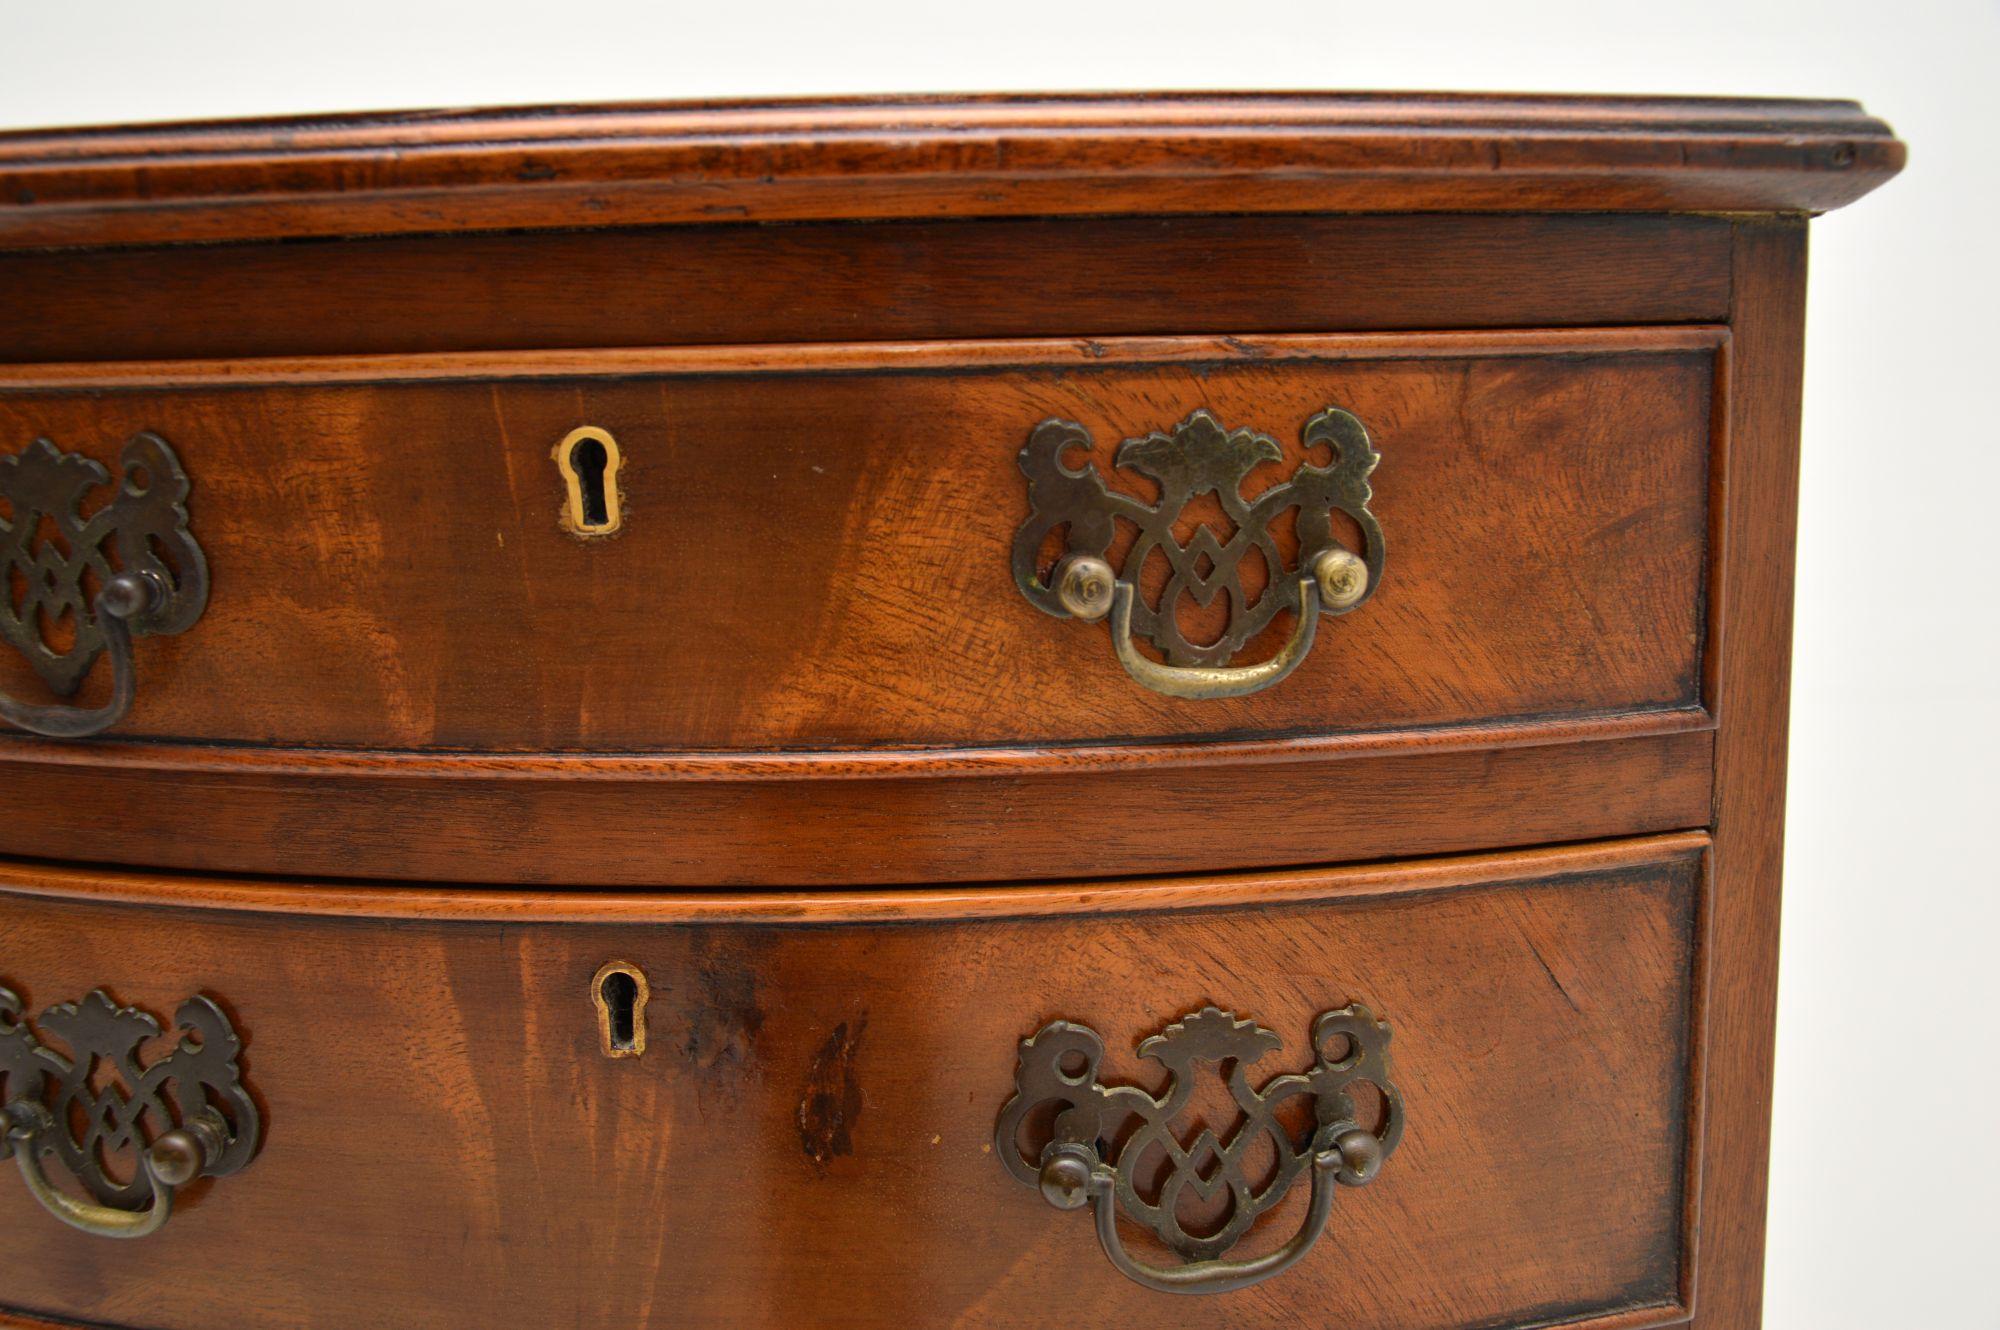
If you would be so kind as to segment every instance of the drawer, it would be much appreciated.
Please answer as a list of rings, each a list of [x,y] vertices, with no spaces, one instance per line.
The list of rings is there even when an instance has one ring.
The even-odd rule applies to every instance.
[[[192,994],[211,998],[205,1067],[220,1079],[225,1020],[242,1042],[234,1069],[261,1119],[261,1147],[238,1169],[185,1186],[159,1231],[122,1243],[71,1229],[42,1211],[10,1168],[0,1180],[0,1228],[10,1235],[5,1297],[18,1314],[147,1327],[954,1325],[1144,1324],[1193,1315],[1214,1326],[1364,1325],[1380,1329],[1673,1323],[1689,1307],[1700,1091],[1705,836],[1687,834],[1593,846],[1304,873],[1047,888],[755,896],[489,893],[204,881],[26,866],[0,868],[0,974],[51,1046],[109,1026],[43,1011],[100,989],[167,1022]],[[1257,1188],[1284,1170],[1273,1129],[1299,1152],[1321,1122],[1345,1139],[1343,1165],[1367,1171],[1363,1136],[1392,1145],[1365,1186],[1325,1179],[1326,1227],[1289,1267],[1249,1286],[1178,1302],[1115,1270],[1087,1215],[1051,1207],[1034,1182],[1044,1139],[1091,1137],[1044,1103],[1051,1090],[1088,1104],[1115,1084],[1140,1086],[1206,1186],[1228,1177],[1206,1153],[1247,1129],[1260,1144],[1238,1162]],[[1320,1205],[1310,1161],[1222,1251],[1231,1262],[1289,1249]],[[1273,1094],[1270,1077],[1339,1067],[1351,1039],[1401,1105],[1356,1082],[1349,1101]],[[1144,1115],[1089,1141],[1144,1197],[1172,1170],[1122,1158]],[[1128,1261],[1170,1268],[1178,1260],[1127,1213],[1112,1229]],[[1225,1215],[1184,1185],[1174,1213],[1195,1234],[1220,1229]],[[1101,1062],[1059,1086],[1061,1047],[1101,1045]],[[74,1131],[93,1118],[46,1100]],[[130,1176],[132,1157],[109,1150],[112,1176]],[[1185,1072],[1186,1106],[1164,1089]]]
[[[1067,877],[1270,867],[1649,833],[1708,824],[1713,723],[1708,697],[1714,415],[1728,346],[1719,328],[830,346],[0,369],[0,439],[45,437],[110,464],[138,430],[168,441],[188,479],[188,529],[211,574],[207,604],[185,630],[135,639],[136,704],[110,733],[79,742],[0,732],[0,804],[36,808],[35,818],[0,819],[0,853],[220,872],[609,886],[823,885]],[[1096,502],[1170,508],[1147,474],[1197,454],[1252,496],[1314,494],[1321,529],[1294,510],[1240,523],[1181,472],[1186,509],[1166,533],[1213,582],[1232,527],[1268,537],[1239,564],[1244,592],[1293,600],[1210,662],[1231,673],[1290,659],[1290,675],[1238,696],[1185,696],[1134,676],[1165,662],[1138,625],[1064,617],[1047,587],[1061,558],[1097,550],[1064,468],[1097,468]],[[615,444],[616,532],[591,537],[566,526],[579,457],[557,451]],[[1364,600],[1304,617],[1303,549],[1338,542],[1367,558]],[[1150,607],[1168,596],[1166,557],[1139,558],[1130,506],[1111,516],[1104,558]],[[1172,598],[1190,643],[1228,631],[1234,599]],[[0,692],[45,703],[52,696],[18,651],[0,649]],[[74,703],[101,703],[113,671],[99,659]],[[1337,449],[1352,464],[1332,493],[1318,480]]]
[[[143,431],[168,441],[188,479],[187,514],[213,585],[199,619],[137,642],[137,701],[114,735],[160,749],[329,750],[352,758],[473,757],[681,755],[712,768],[860,751],[1223,749],[1281,742],[1371,748],[1452,736],[1548,743],[1618,718],[1626,734],[1702,726],[1712,431],[1720,331],[1646,331],[857,346],[11,369],[0,372],[0,437],[17,449],[39,436],[115,468],[122,444]],[[1066,617],[1042,583],[1064,553],[1100,554],[1136,591],[1129,629]],[[9,604],[61,649],[86,599],[39,591],[51,542],[17,534]],[[1301,616],[1301,562],[1333,541],[1367,557],[1360,605]],[[1246,669],[1282,656],[1316,627],[1289,678],[1246,695],[1185,697],[1187,667]],[[23,701],[51,696],[18,651],[0,651],[0,688]],[[1061,467],[1088,461],[1125,506],[1087,510]],[[1145,506],[1184,556],[1136,551]],[[1230,488],[1270,506],[1231,515],[1217,496]],[[78,701],[98,701],[110,672],[101,662]],[[1339,453],[1337,482],[1303,481]]]

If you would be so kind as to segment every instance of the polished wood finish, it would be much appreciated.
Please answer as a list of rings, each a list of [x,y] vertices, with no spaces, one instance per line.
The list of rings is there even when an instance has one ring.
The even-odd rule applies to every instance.
[[[142,643],[131,724],[87,743],[0,736],[0,972],[39,1008],[100,986],[157,1010],[204,990],[229,1006],[270,1133],[250,1170],[195,1189],[159,1235],[118,1245],[65,1230],[0,1178],[0,1325],[178,1327],[1167,1325],[1755,1330],[1759,1317],[1778,918],[1805,221],[1892,175],[1903,146],[1849,102],[1189,95],[580,108],[0,135],[0,454],[42,435],[102,458],[142,426],[181,446],[216,593],[192,633]],[[1021,1037],[1057,1017],[1102,1029],[1127,1077],[1136,1040],[1209,1001],[1276,1029],[1297,1067],[1310,1016],[1353,998],[1389,1017],[1411,1130],[1377,1183],[1342,1195],[1322,1247],[1272,1282],[1190,1304],[1144,1292],[1103,1261],[1083,1216],[1054,1212],[986,1152]],[[1200,705],[1146,694],[1115,665],[1105,629],[1043,617],[1013,590],[1006,553],[1027,505],[1014,454],[1045,415],[1086,422],[1099,453],[1204,406],[1296,449],[1300,422],[1337,403],[1373,430],[1389,563],[1379,592],[1270,692]],[[590,542],[563,532],[553,446],[581,424],[612,430],[626,462],[623,530]],[[588,983],[614,960],[648,975],[647,1051],[607,1059]],[[1305,1208],[1296,1196],[1243,1244],[1271,1251]],[[0,689],[34,688],[8,655]]]
[[[1532,720],[1549,727],[1618,713],[1698,711],[1707,557],[1711,384],[1721,334],[1702,330],[1514,335],[1074,343],[588,356],[56,373],[0,372],[0,431],[107,456],[142,428],[173,442],[194,481],[189,510],[218,582],[199,632],[146,645],[142,697],[119,734],[205,743],[503,752],[664,752],[1025,747],[1399,731]],[[1291,686],[1234,700],[1179,702],[1136,685],[1116,665],[1106,629],[1042,615],[1019,594],[1005,561],[1027,500],[1016,453],[1042,419],[1075,419],[1091,432],[1106,476],[1119,440],[1171,427],[1197,408],[1279,439],[1286,455],[1250,485],[1280,481],[1305,460],[1298,430],[1329,404],[1357,413],[1383,453],[1373,500],[1391,549],[1383,588],[1360,613],[1330,622]],[[556,442],[589,424],[620,440],[624,523],[614,539],[581,541],[564,529]],[[1198,641],[1220,634],[1227,601],[1178,616]],[[0,689],[32,696],[26,662],[0,660]],[[1288,616],[1250,649],[1269,656],[1293,622]],[[1169,570],[1157,559],[1142,589],[1156,599]],[[1259,561],[1245,572],[1253,595],[1275,574]],[[1215,504],[1188,516],[1232,534]]]
[[[984,881],[1336,862],[1669,830],[1707,824],[1711,799],[1713,733],[1693,731],[1654,738],[1338,760],[1219,766],[1045,767],[1037,773],[924,778],[728,781],[525,779],[405,779],[344,775],[338,766],[290,775],[104,764],[0,763],[0,807],[34,812],[0,819],[7,854],[229,872],[577,886],[749,886]]]
[[[599,226],[678,222],[1014,215],[1357,211],[1637,211],[1814,212],[1850,203],[1901,169],[1904,145],[1852,102],[1693,98],[1460,96],[1428,94],[1190,95],[865,99],[418,113],[0,135],[0,236],[13,245],[125,244],[466,229]]]
[[[1701,1243],[1706,1261],[1697,1330],[1735,1330],[1760,1323],[1784,827],[1801,375],[1800,348],[1804,319],[1806,236],[1803,224],[1775,222],[1740,227],[1736,249],[1737,351],[1730,368],[1730,463],[1725,481],[1734,496],[1724,534],[1718,709],[1724,720],[1715,757],[1716,894],[1712,1008],[1718,1036],[1710,1063],[1708,1204]]]
[[[216,870],[632,885],[959,880],[1084,874],[1115,844],[1125,871],[1239,868],[1662,830],[1706,820],[1704,688],[1714,375],[1727,341],[1717,329],[937,344],[18,368],[0,372],[0,422],[106,451],[140,427],[175,440],[197,479],[196,529],[222,579],[199,633],[144,645],[142,703],[114,741],[79,746],[0,735],[0,787],[72,791],[48,816],[0,824],[0,849],[53,857],[85,825],[97,859]],[[1026,501],[1014,453],[1036,421],[1060,413],[1092,427],[1102,468],[1121,437],[1169,426],[1197,406],[1270,430],[1296,464],[1298,425],[1336,401],[1368,420],[1385,455],[1374,502],[1392,549],[1386,586],[1362,612],[1332,623],[1291,687],[1221,703],[1174,702],[1138,687],[1116,666],[1105,628],[1049,619],[1019,597],[1003,561]],[[628,520],[616,539],[582,543],[561,529],[553,443],[585,421],[620,438]],[[1172,769],[1264,763],[1294,810],[1289,836],[1234,817],[1231,777]],[[2,661],[0,687],[34,689],[23,664]],[[1321,773],[1296,764],[1327,757],[1384,759]],[[1040,810],[1027,830],[1006,815],[1023,800]],[[1194,847],[1160,827],[1209,828]],[[397,787],[353,799],[371,775]]]
[[[148,360],[804,342],[1408,330],[1720,322],[1729,314],[1731,229],[1725,219],[1685,216],[1418,215],[969,220],[923,223],[710,226],[10,252],[0,243],[0,289],[35,317],[0,320],[0,361]]]
[[[1047,1326],[1053,1305],[1090,1324],[1141,1322],[1161,1304],[1106,1263],[1083,1216],[1055,1212],[992,1156],[993,1118],[1011,1090],[1017,1041],[1054,1016],[1085,1020],[1107,1035],[1107,1077],[1159,1083],[1133,1046],[1171,1017],[1216,1000],[1284,1036],[1258,1077],[1300,1065],[1312,1016],[1357,998],[1388,1019],[1412,1128],[1374,1185],[1342,1194],[1328,1238],[1288,1277],[1209,1304],[1234,1327],[1297,1326],[1303,1306],[1330,1322],[1406,1330],[1551,1321],[1636,1327],[1678,1320],[1690,1284],[1691,1111],[1698,1102],[1704,837],[1679,837],[1482,860],[1217,882],[1209,903],[1184,886],[1032,888],[997,915],[928,893],[798,902],[792,921],[715,914],[713,899],[601,897],[569,925],[520,923],[508,901],[465,892],[410,909],[378,891],[392,918],[355,915],[351,891],[151,879],[152,906],[108,903],[126,884],[73,871],[0,873],[0,979],[43,1004],[68,996],[86,973],[124,1001],[166,1007],[193,989],[217,995],[246,1034],[244,1076],[269,1106],[268,1140],[251,1168],[191,1195],[161,1234],[108,1255],[40,1215],[19,1188],[0,1187],[0,1223],[11,1235],[5,1301],[30,1313],[160,1328],[557,1323],[701,1326]],[[646,1054],[613,1061],[600,1052],[590,977],[614,958],[641,967],[651,982]],[[1273,1233],[1298,1222],[1295,1197],[1273,1216]],[[1199,1112],[1219,1131],[1230,1124],[1205,1095]]]

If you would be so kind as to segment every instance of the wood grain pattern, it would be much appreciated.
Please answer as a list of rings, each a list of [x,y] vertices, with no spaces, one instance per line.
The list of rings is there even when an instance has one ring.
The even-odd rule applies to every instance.
[[[965,921],[1313,904],[1430,892],[1593,869],[1610,868],[1709,848],[1706,832],[1683,831],[1636,838],[1405,861],[1206,877],[1175,876],[1092,882],[871,888],[805,892],[708,892],[550,891],[488,887],[476,891],[423,884],[386,884],[326,879],[302,882],[210,877],[0,860],[0,894],[202,912],[269,914],[324,919],[520,924],[932,924]]]
[[[195,1190],[162,1235],[111,1245],[63,1230],[0,1177],[0,1326],[236,1327],[1162,1325],[1191,1313],[1115,1276],[1079,1216],[1053,1212],[985,1153],[1021,1036],[1059,1015],[1101,1028],[1129,1078],[1134,1041],[1206,1001],[1236,1006],[1299,1046],[1313,1013],[1360,997],[1391,1018],[1412,1129],[1377,1185],[1343,1195],[1323,1248],[1281,1279],[1191,1309],[1207,1325],[1753,1330],[1759,1322],[1777,937],[1806,213],[1853,200],[1895,173],[1904,147],[1850,102],[1200,94],[566,108],[0,135],[0,453],[41,434],[104,459],[141,426],[180,445],[216,578],[209,617],[186,638],[141,643],[139,709],[117,739],[79,745],[0,737],[0,971],[41,1008],[99,985],[157,1010],[204,989],[231,1007],[271,1132],[250,1172]],[[1014,452],[1046,414],[1084,420],[1101,450],[1202,407],[1280,439],[1335,402],[1373,429],[1389,576],[1279,690],[1200,707],[1143,694],[1114,664],[1104,629],[1045,619],[1013,592],[1004,555],[1026,505]],[[580,423],[613,429],[627,457],[625,531],[591,544],[561,533],[552,445]],[[649,975],[648,1051],[607,1060],[587,984],[614,958]],[[32,677],[0,652],[0,688],[33,694]],[[1295,1197],[1252,1242],[1276,1243],[1303,1206]]]
[[[1231,1327],[1296,1326],[1305,1307],[1332,1323],[1402,1330],[1565,1324],[1656,1325],[1680,1318],[1687,1278],[1688,1119],[1698,1027],[1702,852],[1698,838],[1548,853],[1531,873],[1507,862],[1461,866],[1462,883],[1441,891],[1345,890],[1341,873],[1319,875],[1317,902],[1152,912],[1130,897],[1089,915],[873,925],[687,925],[671,897],[654,923],[506,926],[484,921],[386,921],[150,908],[0,894],[0,977],[41,1006],[103,983],[121,1000],[165,1008],[193,989],[215,993],[246,1037],[243,1067],[269,1110],[266,1146],[246,1172],[196,1190],[161,1234],[115,1252],[40,1215],[19,1187],[0,1184],[0,1217],[13,1245],[4,1301],[28,1314],[157,1327],[482,1326],[505,1322],[699,1326],[1047,1326],[1052,1304],[1090,1324],[1144,1323],[1161,1301],[1111,1271],[1079,1215],[1057,1213],[1003,1172],[989,1150],[994,1118],[1012,1083],[1016,1040],[1059,1015],[1105,1031],[1108,1074],[1155,1084],[1132,1045],[1168,1020],[1213,999],[1281,1032],[1292,1064],[1314,1013],[1359,998],[1389,1018],[1412,1126],[1378,1183],[1343,1195],[1321,1247],[1286,1277],[1200,1306],[1205,1323]],[[639,964],[652,982],[647,1053],[613,1061],[600,1054],[588,982],[613,957]],[[1302,1201],[1293,1197],[1251,1242],[1288,1232]],[[831,1075],[834,1119],[802,1112]]]
[[[10,855],[242,873],[595,887],[773,887],[1064,878],[1339,862],[1654,832],[1707,825],[1711,800],[1713,733],[1699,730],[1651,738],[1240,767],[1043,768],[1038,774],[890,780],[633,781],[418,779],[0,763],[0,808],[31,812],[0,817],[0,852]]]
[[[1719,661],[1721,731],[1716,752],[1714,826],[1717,845],[1712,1007],[1716,1033],[1709,1093],[1708,1164],[1702,1245],[1705,1265],[1696,1321],[1699,1330],[1751,1330],[1761,1323],[1764,1241],[1783,852],[1806,249],[1805,227],[1795,224],[1742,225],[1737,237],[1736,353],[1730,365],[1730,433]]]
[[[140,700],[120,737],[335,748],[547,752],[674,752],[1116,744],[1361,733],[1701,709],[1714,331],[1335,338],[730,352],[297,365],[0,375],[0,433],[108,455],[140,428],[166,436],[193,477],[192,524],[214,571],[215,594],[195,632],[145,643]],[[1005,564],[1028,504],[1015,454],[1036,422],[1059,415],[1091,430],[1105,472],[1119,439],[1170,427],[1197,407],[1280,440],[1287,459],[1261,469],[1252,490],[1299,464],[1299,427],[1328,404],[1359,414],[1383,451],[1373,501],[1391,549],[1384,587],[1359,613],[1324,625],[1321,644],[1285,685],[1247,698],[1185,703],[1137,687],[1114,663],[1106,628],[1046,617],[1020,597]],[[561,529],[562,485],[549,450],[578,425],[606,427],[621,441],[625,526],[615,538],[582,543]],[[0,663],[0,688],[33,696],[25,667]],[[1182,624],[1216,634],[1226,602],[1202,616],[1183,603]],[[1275,651],[1289,618],[1252,645],[1247,660]]]
[[[914,339],[1221,334],[1721,322],[1729,310],[1730,224],[1704,217],[1416,215],[969,220],[869,225],[706,226],[135,248],[0,251],[0,289],[23,315],[0,321],[0,362],[251,357]]]
[[[13,245],[130,244],[288,236],[728,220],[872,219],[927,216],[1340,211],[1822,211],[1855,200],[1900,170],[1905,151],[1887,127],[1850,102],[1411,94],[1193,94],[824,100],[398,114],[0,135],[0,236]]]

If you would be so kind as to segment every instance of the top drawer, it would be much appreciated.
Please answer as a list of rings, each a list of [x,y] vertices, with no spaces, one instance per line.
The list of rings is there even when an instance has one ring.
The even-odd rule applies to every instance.
[[[722,762],[833,750],[1396,744],[1423,730],[1555,739],[1614,718],[1636,731],[1701,727],[1712,431],[1721,330],[1665,329],[1549,333],[974,343],[13,368],[0,377],[0,441],[11,454],[38,437],[116,468],[121,445],[143,430],[169,442],[189,480],[186,509],[213,583],[205,610],[187,631],[137,641],[137,700],[115,735],[160,743],[511,754],[690,754]],[[1253,499],[1333,454],[1306,426],[1331,408],[1352,414],[1379,454],[1367,507],[1383,538],[1372,555],[1358,521],[1336,513],[1330,536],[1369,558],[1368,598],[1346,615],[1319,614],[1316,640],[1287,679],[1247,695],[1191,698],[1147,686],[1119,666],[1112,624],[1063,620],[1030,603],[1009,566],[1018,537],[1038,577],[1087,536],[1074,521],[1033,537],[1023,447],[1044,420],[1073,422],[1070,467],[1089,462],[1137,507],[1161,501],[1160,476],[1192,495],[1171,530],[1188,549],[1172,620],[1197,649],[1231,627],[1232,568],[1249,611],[1268,596],[1285,603],[1233,653],[1217,648],[1204,663],[1252,666],[1298,646],[1301,546],[1318,517],[1283,512],[1237,564],[1234,522],[1208,479]],[[18,488],[12,498],[8,610],[58,652],[69,645],[97,572],[65,607],[62,578],[81,564],[52,515],[30,524]],[[1139,528],[1120,518],[1106,554],[1113,571],[1135,582],[1141,622],[1169,590],[1170,559],[1129,557]],[[54,700],[21,653],[0,651],[0,689],[22,702]],[[73,701],[89,706],[109,690],[101,662]],[[1120,441],[1159,433],[1134,453],[1115,466]],[[107,491],[71,486],[89,514]],[[1232,436],[1202,441],[1200,411]],[[1158,667],[1161,653],[1141,640],[1128,654]]]

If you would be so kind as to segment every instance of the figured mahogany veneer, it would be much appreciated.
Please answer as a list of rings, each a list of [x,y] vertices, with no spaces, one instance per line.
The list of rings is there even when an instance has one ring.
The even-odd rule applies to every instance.
[[[212,564],[232,575],[197,633],[147,649],[144,702],[118,733],[188,743],[499,753],[799,753],[852,750],[1189,744],[1278,734],[1297,739],[1509,723],[1544,741],[1597,717],[1652,713],[1654,731],[1705,723],[1700,682],[1707,577],[1712,404],[1722,332],[1696,329],[1545,334],[1025,343],[411,360],[0,370],[0,431],[100,452],[147,428],[173,442],[197,477],[199,532]],[[1290,686],[1247,697],[1188,703],[1130,685],[1100,629],[1086,633],[1024,606],[1005,562],[1026,498],[1017,453],[1036,424],[1057,416],[1088,428],[1103,473],[1121,439],[1171,427],[1197,409],[1273,436],[1286,456],[1252,473],[1253,492],[1307,461],[1299,426],[1330,404],[1357,414],[1382,452],[1373,505],[1392,550],[1383,587],[1362,616],[1334,624]],[[608,429],[620,446],[623,524],[613,539],[578,541],[558,520],[567,490],[549,453],[579,423]],[[1221,602],[1180,613],[1197,637],[1219,632]],[[33,680],[21,662],[0,657],[0,688],[24,694]],[[1246,570],[1246,591],[1260,595],[1272,574],[1260,561]],[[1157,599],[1168,569],[1155,559],[1141,588]],[[1251,650],[1268,656],[1291,626],[1289,616]],[[1288,528],[1278,552],[1297,562]]]
[[[1706,695],[1715,408],[1726,335],[1695,328],[1509,334],[1011,343],[0,369],[0,420],[72,443],[160,431],[202,472],[199,530],[215,566],[232,574],[197,634],[146,646],[144,701],[114,739],[79,746],[0,736],[0,781],[76,784],[65,815],[0,828],[13,853],[58,854],[73,815],[106,859],[247,871],[596,883],[859,882],[1074,875],[1120,844],[1125,871],[1232,868],[1665,829],[1705,821]],[[1282,440],[1281,475],[1302,460],[1297,426],[1329,403],[1357,412],[1384,451],[1375,504],[1393,551],[1384,587],[1362,615],[1335,624],[1290,686],[1229,701],[1181,702],[1131,685],[1113,660],[1106,631],[1053,620],[1023,605],[1003,562],[1024,502],[1016,451],[1034,423],[1056,414],[1091,428],[1104,470],[1120,438],[1171,425],[1199,407]],[[579,420],[609,428],[621,441],[626,520],[614,539],[579,542],[558,521],[566,491],[548,450]],[[1266,762],[1301,835],[1278,839],[1230,812],[1229,781],[1170,769]],[[152,772],[201,772],[235,811],[226,847],[186,831],[213,808],[140,792]],[[1443,754],[1616,739],[1623,747],[1490,760]],[[764,834],[774,818],[851,841],[860,856]],[[394,779],[378,797],[332,799],[331,777]],[[1321,773],[1294,765],[1309,756],[1382,759],[1374,769]],[[1033,829],[991,836],[1021,799],[1040,807]],[[25,663],[0,659],[0,687],[33,690]],[[1474,770],[1482,795],[1435,799]],[[27,776],[12,763],[108,768]],[[1371,791],[1359,804],[1326,795],[1359,782]],[[1159,830],[1213,828],[1192,846]],[[522,798],[552,814],[518,825]],[[1289,618],[1252,647],[1269,655]],[[1643,809],[1607,791],[1645,789]],[[113,818],[107,800],[152,811]]]
[[[0,981],[39,1010],[99,988],[158,1012],[201,992],[227,1012],[269,1132],[249,1168],[187,1188],[159,1233],[115,1244],[58,1225],[0,1170],[0,1325],[180,1327],[1162,1325],[1754,1329],[1759,1320],[1782,817],[1806,214],[1857,199],[1901,166],[1903,145],[1851,103],[1501,97],[1197,95],[935,99],[464,112],[0,135],[0,458],[40,437],[106,462],[141,428],[178,449],[213,592],[191,631],[139,643],[137,705],[111,734],[76,742],[0,736]],[[1103,1032],[1109,1079],[1158,1086],[1135,1042],[1209,1003],[1277,1031],[1296,1071],[1313,1017],[1354,1000],[1388,1020],[1408,1131],[1375,1182],[1341,1190],[1325,1238],[1279,1277],[1191,1304],[1143,1289],[989,1153],[1021,1039],[1060,1019]],[[1013,585],[1009,549],[1029,504],[1015,455],[1045,417],[1085,425],[1104,471],[1118,442],[1206,412],[1277,439],[1289,474],[1305,420],[1330,405],[1355,413],[1381,453],[1370,502],[1389,549],[1376,591],[1271,690],[1197,703],[1146,691],[1118,667],[1106,627],[1044,616]],[[620,529],[579,540],[552,448],[585,426],[619,444]],[[594,980],[625,965],[646,982],[646,1049],[616,1047]],[[1277,1249],[1307,1209],[1300,1190],[1253,1226],[1236,1257]],[[44,703],[35,675],[0,650],[0,691]],[[1282,617],[1242,654],[1268,657],[1290,629]]]
[[[1364,1325],[1392,1330],[1548,1323],[1639,1328],[1677,1321],[1696,1277],[1690,1241],[1700,1074],[1705,838],[1687,835],[1583,849],[1202,882],[813,896],[559,896],[174,880],[31,868],[0,869],[0,984],[53,1001],[86,973],[124,1002],[167,1005],[194,988],[222,994],[245,1041],[244,1074],[270,1108],[268,1141],[252,1168],[191,1195],[156,1238],[121,1246],[114,1281],[92,1277],[105,1253],[43,1217],[18,1187],[0,1186],[7,1303],[35,1314],[178,1330],[515,1324],[1046,1327],[1052,1298],[1092,1324],[1141,1319],[1161,1298],[1110,1273],[1082,1216],[1054,1211],[1001,1170],[991,1143],[1021,1037],[1056,1016],[1088,1021],[1107,1035],[1107,1077],[1157,1086],[1160,1070],[1133,1053],[1162,1017],[1221,1001],[1286,1039],[1252,1070],[1258,1079],[1299,1064],[1314,1014],[1359,999],[1392,1022],[1395,1078],[1418,1116],[1378,1183],[1344,1194],[1311,1261],[1280,1278],[1197,1308],[1231,1326]],[[591,980],[614,957],[648,976],[647,1051],[614,1061],[601,1053]],[[1292,1197],[1269,1217],[1268,1246],[1298,1226],[1301,1203]],[[1218,1084],[1196,1103],[1218,1133],[1233,1124]]]

